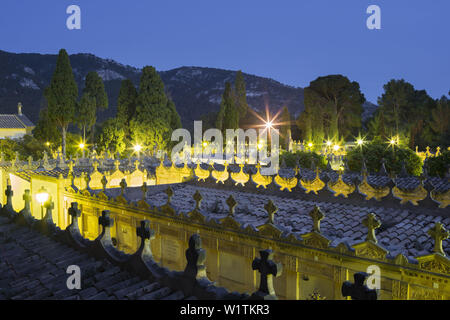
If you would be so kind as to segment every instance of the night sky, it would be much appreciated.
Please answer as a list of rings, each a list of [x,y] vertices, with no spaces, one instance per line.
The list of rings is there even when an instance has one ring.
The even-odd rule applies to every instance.
[[[166,70],[182,66],[197,66],[229,69],[272,78],[285,84],[304,87],[319,76],[340,73],[359,83],[367,99],[375,104],[382,91],[382,86],[391,79],[403,78],[419,89],[424,89],[434,98],[447,94],[450,88],[450,0],[421,1],[415,0],[366,1],[362,0],[317,0],[303,1],[229,0],[225,1],[211,0],[132,0],[126,1],[86,0],[82,1],[44,0],[1,1],[0,8],[0,49],[11,52],[57,53],[60,48],[65,48],[70,54],[86,52],[137,67],[151,64],[159,70]],[[73,3],[81,7],[82,30],[67,30],[66,25],[66,8]],[[370,30],[366,27],[367,7],[373,3],[381,7],[381,30]]]

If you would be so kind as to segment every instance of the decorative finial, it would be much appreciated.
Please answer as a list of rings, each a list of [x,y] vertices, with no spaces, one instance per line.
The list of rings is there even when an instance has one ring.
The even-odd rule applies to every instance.
[[[316,204],[309,214],[310,216],[313,220],[313,232],[321,233],[320,232],[320,223],[322,219],[323,219],[325,215],[323,213],[317,205]]]
[[[232,217],[233,215],[234,217],[235,208],[237,204],[237,203],[233,196],[231,194],[226,201],[226,202],[229,208],[229,212],[228,215]]]
[[[195,209],[198,210],[200,209],[200,206],[203,198],[199,192],[198,190],[197,190],[194,195],[193,198],[196,202],[196,206]]]
[[[371,241],[375,243],[377,243],[377,241],[375,233],[375,229],[379,228],[381,225],[380,221],[379,221],[374,213],[370,213],[362,222],[364,226],[366,226],[368,230],[368,233],[366,239],[367,241]]]
[[[441,255],[446,256],[446,255],[443,249],[442,244],[443,240],[449,238],[450,234],[444,227],[442,223],[438,222],[434,225],[434,227],[429,229],[427,232],[433,239],[434,241],[434,247],[433,252]]]
[[[272,201],[270,198],[268,202],[264,207],[268,214],[268,219],[267,223],[272,224],[274,224],[274,215],[278,210],[278,209]]]

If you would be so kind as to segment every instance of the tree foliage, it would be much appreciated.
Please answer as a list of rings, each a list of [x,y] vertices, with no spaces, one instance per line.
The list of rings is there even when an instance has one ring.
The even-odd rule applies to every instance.
[[[360,171],[362,168],[363,158],[369,172],[374,173],[379,171],[382,163],[382,159],[384,159],[387,171],[392,174],[397,174],[401,172],[403,160],[405,163],[405,167],[409,174],[417,176],[421,174],[422,168],[422,162],[419,156],[412,150],[405,146],[395,146],[394,148],[380,139],[377,138],[369,143],[365,144],[361,147],[357,147],[347,153],[348,167],[353,171]]]
[[[342,138],[347,138],[351,134],[356,134],[361,126],[362,105],[365,99],[357,82],[351,82],[347,77],[340,75],[328,75],[330,76],[320,77],[310,83],[304,92],[304,99],[305,109],[300,116],[297,122],[303,133],[303,138],[316,144],[321,144],[326,139],[338,140]]]
[[[239,114],[238,110],[236,106],[236,101],[234,91],[230,82],[225,82],[225,89],[223,94],[219,112],[217,118],[216,123],[216,127],[220,130],[225,133],[227,129],[239,129]]]
[[[305,151],[287,152],[288,151],[281,153],[280,158],[280,163],[284,162],[287,167],[293,168],[297,165],[297,161],[301,168],[311,168],[314,161],[315,166],[321,169],[326,169],[327,161],[325,157],[314,152],[303,152]]]
[[[235,87],[235,100],[237,111],[239,115],[239,119],[240,121],[246,117],[248,110],[249,107],[247,102],[246,93],[246,86],[244,78],[241,70],[240,70],[236,72]]]
[[[103,123],[101,132],[98,137],[97,142],[100,151],[110,151],[114,153],[118,153],[122,154],[126,149],[125,136],[125,131],[121,122],[116,118],[112,118],[107,120]]]
[[[74,78],[68,54],[64,49],[61,49],[58,56],[55,70],[52,77],[50,84],[45,90],[44,95],[47,101],[48,107],[48,114],[50,118],[58,127],[61,131],[62,135],[62,151],[65,156],[66,149],[66,134],[69,124],[73,121],[75,112],[76,103],[78,96],[78,88]]]
[[[399,80],[391,80],[383,86],[384,92],[378,100],[379,107],[374,118],[369,123],[370,134],[374,137],[379,136],[381,132],[374,130],[377,127],[376,122],[382,117],[385,137],[401,136],[405,136],[411,149],[417,146],[424,147],[433,142],[433,133],[431,129],[431,120],[432,112],[435,108],[436,102],[427,94],[425,90],[416,90],[413,85],[402,79]]]
[[[163,82],[154,67],[144,67],[140,82],[140,86],[136,106],[136,112],[133,118],[130,122],[131,136],[132,140],[141,144],[151,149],[156,146],[162,149],[166,148],[169,144],[170,139],[173,127],[182,124],[178,121],[179,116],[173,103],[166,95]]]

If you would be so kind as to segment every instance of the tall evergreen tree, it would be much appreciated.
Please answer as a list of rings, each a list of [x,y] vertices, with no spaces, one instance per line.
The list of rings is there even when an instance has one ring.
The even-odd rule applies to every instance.
[[[132,132],[132,138],[134,142],[138,142],[150,148],[157,146],[161,148],[167,147],[172,129],[172,121],[176,125],[176,117],[174,114],[176,110],[167,97],[164,91],[164,85],[160,77],[154,67],[147,66],[143,68],[140,84],[139,94],[138,95],[135,115],[132,120],[130,125]]]
[[[33,136],[42,143],[50,143],[50,146],[56,146],[61,144],[61,135],[55,123],[49,116],[48,111],[46,106],[45,108],[41,109],[39,115],[39,119],[33,132]]]
[[[282,111],[280,118],[280,130],[279,128],[280,134],[280,138],[282,145],[285,149],[285,150],[289,150],[289,145],[291,138],[291,123],[290,125],[291,120],[289,111],[287,107],[285,106]]]
[[[94,98],[96,111],[94,114],[95,119],[91,122],[90,130],[91,140],[93,140],[95,131],[96,116],[99,110],[103,110],[108,108],[108,98],[104,86],[102,79],[95,71],[92,71],[87,74],[85,81],[85,86],[83,90],[83,94],[86,94]]]
[[[247,114],[248,110],[248,106],[246,96],[246,86],[242,71],[239,70],[236,74],[235,85],[235,91],[236,107],[239,114],[239,120],[240,120],[244,119]]]
[[[224,91],[218,116],[216,122],[216,127],[221,130],[225,133],[227,129],[235,129],[239,128],[239,114],[235,102],[235,97],[231,83],[226,82]]]
[[[118,106],[117,117],[120,123],[125,126],[128,126],[130,121],[136,113],[136,102],[138,93],[134,85],[131,80],[127,79],[122,81],[121,86],[119,93],[118,100]]]
[[[84,93],[79,103],[78,104],[78,108],[75,116],[75,120],[81,130],[83,139],[84,144],[86,140],[86,131],[93,127],[96,122],[96,99],[88,93]]]
[[[69,57],[65,49],[61,49],[58,56],[55,70],[51,79],[50,86],[45,89],[44,95],[47,101],[48,107],[48,114],[61,131],[62,139],[62,152],[65,157],[66,150],[66,135],[69,124],[73,121],[78,93],[78,88],[76,83],[74,77],[70,63]]]

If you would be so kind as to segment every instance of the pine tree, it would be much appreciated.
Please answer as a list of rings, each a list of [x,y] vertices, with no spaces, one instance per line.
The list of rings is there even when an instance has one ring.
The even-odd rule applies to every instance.
[[[66,134],[69,124],[74,120],[74,116],[77,98],[78,98],[78,88],[76,83],[74,77],[70,63],[69,57],[65,49],[61,49],[58,56],[55,70],[51,79],[50,86],[45,89],[44,95],[48,104],[48,113],[51,119],[58,127],[61,131],[62,139],[62,152],[65,157],[66,151]]]
[[[61,144],[61,135],[55,123],[49,116],[47,108],[46,107],[40,110],[38,123],[33,131],[33,136],[42,143],[50,143],[50,146],[55,146]]]
[[[235,84],[235,91],[236,107],[239,115],[239,119],[240,121],[246,117],[248,110],[248,106],[246,96],[246,86],[244,78],[242,72],[239,70],[236,75]]]

